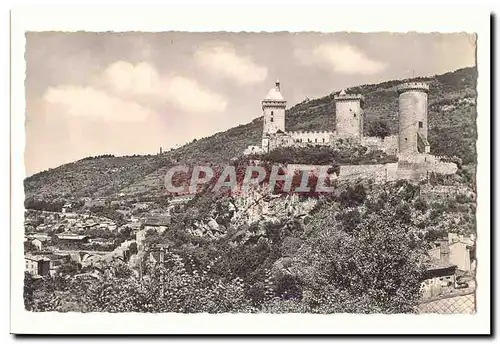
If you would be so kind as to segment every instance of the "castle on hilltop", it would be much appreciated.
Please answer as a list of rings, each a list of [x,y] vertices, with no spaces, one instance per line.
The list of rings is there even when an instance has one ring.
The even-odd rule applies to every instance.
[[[452,163],[441,162],[441,158],[430,154],[430,145],[428,141],[428,99],[429,85],[422,82],[410,82],[401,84],[397,88],[399,98],[398,105],[398,134],[383,138],[363,135],[364,120],[364,96],[360,94],[349,94],[344,90],[334,96],[335,106],[335,129],[331,131],[285,131],[285,111],[287,103],[281,92],[280,82],[276,81],[275,86],[269,90],[262,102],[263,122],[262,146],[249,146],[243,154],[257,154],[266,153],[280,147],[333,146],[338,141],[350,141],[374,150],[379,150],[398,157],[398,162],[395,170],[399,170],[397,178],[403,178],[403,175],[412,175],[408,178],[419,178],[430,172],[435,172],[447,174],[455,173],[457,166]]]

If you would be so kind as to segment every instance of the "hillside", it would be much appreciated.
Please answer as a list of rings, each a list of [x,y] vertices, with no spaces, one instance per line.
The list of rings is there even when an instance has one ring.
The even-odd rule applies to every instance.
[[[170,166],[179,162],[186,164],[202,163],[213,164],[222,164],[241,154],[248,145],[259,145],[262,131],[262,116],[249,123],[192,142],[175,150],[158,155],[119,157],[107,156],[84,159],[36,174],[25,179],[25,189],[27,197],[52,199],[70,196],[103,196],[120,192],[153,194],[160,190],[165,170]],[[430,84],[429,105],[429,140],[432,152],[437,155],[458,156],[466,164],[476,163],[476,86],[477,72],[476,68],[465,68],[453,72],[431,77],[409,79],[404,81],[425,81]],[[397,133],[397,107],[398,101],[396,86],[403,80],[394,80],[372,85],[362,85],[346,90],[351,93],[362,93],[365,97],[365,109],[366,119],[365,128],[378,119],[387,120],[393,133]],[[286,117],[287,130],[331,130],[335,124],[333,95],[338,91],[324,97],[300,103],[287,110]]]

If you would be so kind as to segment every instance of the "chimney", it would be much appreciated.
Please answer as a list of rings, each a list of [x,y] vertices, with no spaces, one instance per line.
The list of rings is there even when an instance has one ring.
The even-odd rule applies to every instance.
[[[447,240],[442,240],[440,248],[440,259],[441,263],[448,264],[449,262],[449,252],[450,254],[449,245],[449,241]]]
[[[276,85],[276,88],[279,92],[280,90],[280,83],[278,79],[277,78],[275,85]]]

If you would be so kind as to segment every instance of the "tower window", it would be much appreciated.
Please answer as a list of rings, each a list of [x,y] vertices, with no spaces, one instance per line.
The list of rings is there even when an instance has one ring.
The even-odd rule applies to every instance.
[[[418,122],[419,128],[423,128],[423,122],[421,121]]]
[[[273,110],[272,112],[271,110],[271,116],[275,115],[274,114]]]
[[[317,138],[315,138],[315,143],[317,143]]]
[[[323,144],[325,141],[324,137],[322,140]]]

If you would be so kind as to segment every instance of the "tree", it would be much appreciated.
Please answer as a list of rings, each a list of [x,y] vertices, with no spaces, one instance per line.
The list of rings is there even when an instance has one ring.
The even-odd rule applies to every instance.
[[[368,135],[370,136],[379,137],[383,139],[391,134],[391,131],[389,125],[386,121],[380,120],[379,120],[372,122],[369,126],[368,131]]]
[[[137,243],[134,242],[129,245],[129,251],[130,255],[133,255],[138,253]]]
[[[64,263],[58,267],[57,272],[63,275],[74,275],[80,271],[81,267],[81,265],[72,260],[68,261],[69,262]]]
[[[399,198],[398,193],[391,189],[388,194],[382,193],[387,200],[382,208],[373,209],[369,207],[362,212],[358,212],[359,220],[354,222],[349,216],[331,217],[332,209],[329,205],[309,225],[308,232],[312,234],[293,259],[289,271],[296,276],[300,276],[302,288],[302,301],[304,307],[312,312],[327,313],[335,312],[388,313],[401,313],[412,312],[419,298],[419,290],[423,269],[421,262],[427,243],[418,235],[418,228],[401,216],[396,209]],[[343,212],[353,212],[349,208]]]

